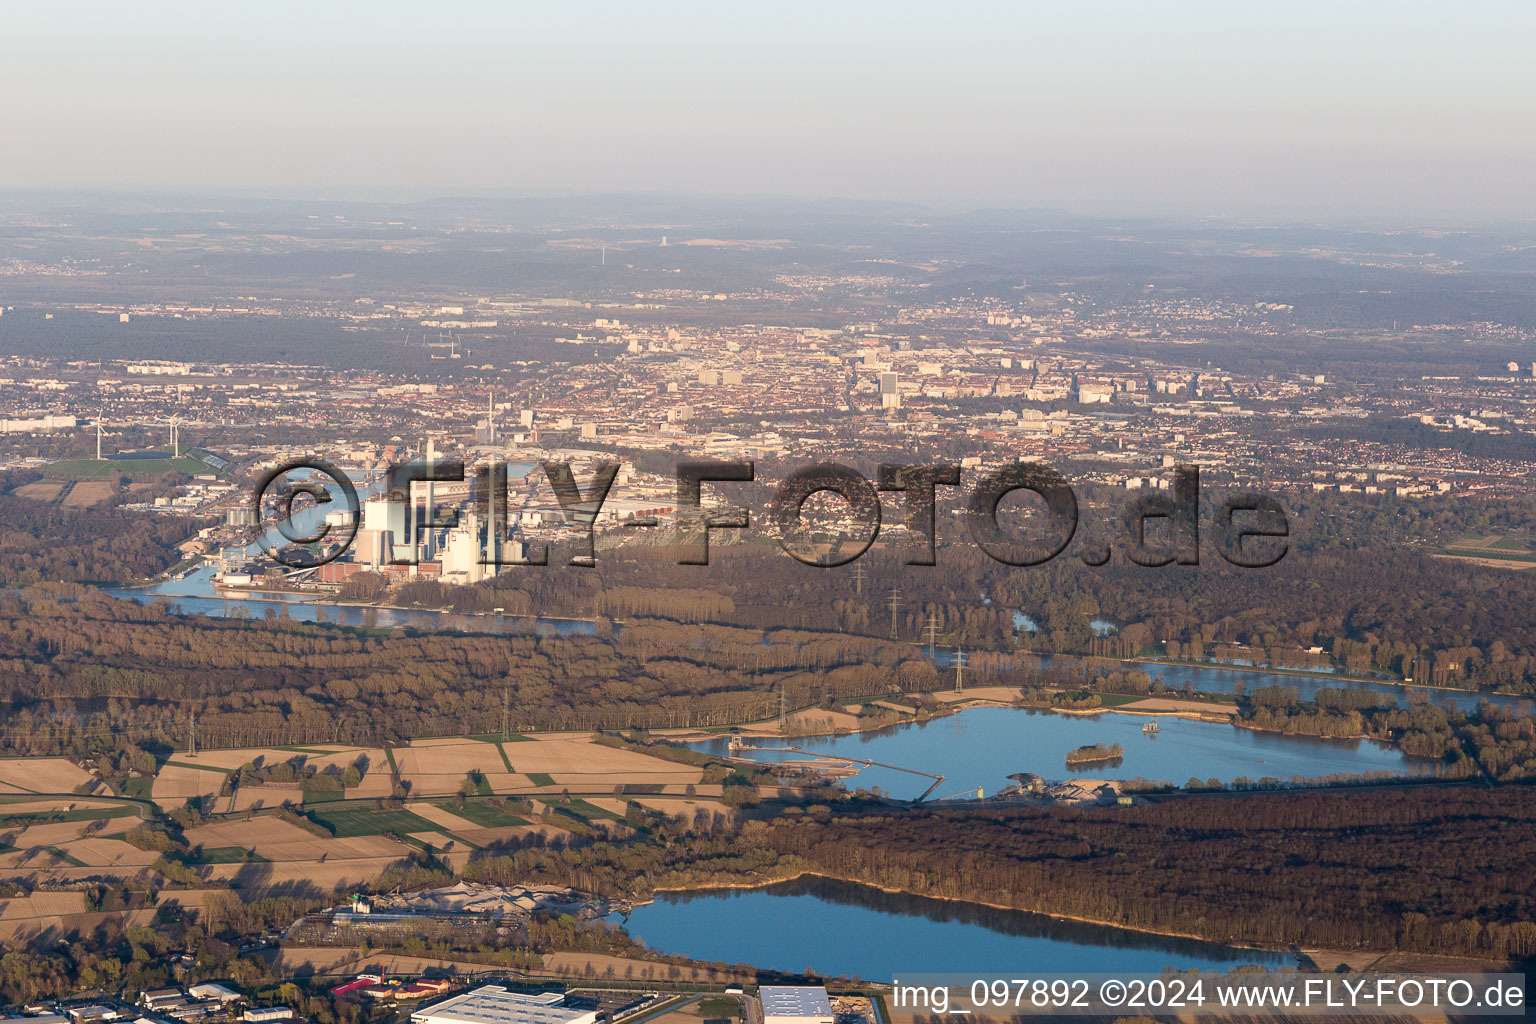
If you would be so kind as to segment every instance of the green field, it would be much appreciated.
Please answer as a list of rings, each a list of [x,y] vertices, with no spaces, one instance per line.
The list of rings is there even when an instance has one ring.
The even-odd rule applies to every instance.
[[[1536,552],[1521,550],[1503,550],[1495,548],[1452,548],[1444,549],[1441,554],[1455,558],[1477,558],[1512,562],[1517,563],[1536,563]]]
[[[487,828],[524,825],[530,824],[527,820],[507,812],[485,800],[470,799],[466,801],[463,807],[457,807],[450,801],[437,802],[433,804],[441,809]]]
[[[710,996],[702,999],[697,1005],[698,1011],[706,1018],[739,1018],[743,1016],[741,1000],[737,997],[727,996]]]
[[[126,477],[155,477],[170,473],[179,473],[191,476],[218,472],[213,467],[197,458],[184,455],[178,458],[131,460],[96,459],[90,458],[66,460],[46,466],[42,471],[47,477],[69,481],[106,480],[115,470]]]
[[[1146,695],[1134,694],[1106,693],[1100,692],[1098,694],[1104,707],[1116,707],[1144,699]]]
[[[319,805],[306,811],[307,816],[328,829],[338,838],[352,838],[393,832],[401,834],[441,831],[440,827],[408,810],[400,809],[375,811],[367,807],[349,806],[332,802]]]
[[[312,805],[336,802],[344,800],[345,796],[342,790],[307,790],[302,792],[302,804],[307,805]]]
[[[226,768],[210,765],[170,760],[168,760],[163,763],[167,766],[178,767],[230,775],[235,774],[235,769]]]
[[[108,780],[108,787],[119,795],[136,799],[147,800],[151,799],[152,789],[154,778],[150,776],[142,776],[137,778],[117,779]]]
[[[67,822],[74,822],[116,818],[134,815],[138,812],[134,807],[123,806],[100,808],[84,808],[68,811],[21,812],[0,816],[0,827],[24,827],[28,825]]]
[[[227,864],[235,864],[247,862],[265,862],[265,858],[252,854],[244,848],[236,846],[229,847],[199,848],[175,858],[181,863],[192,866]]]
[[[616,821],[624,821],[623,816],[599,807],[585,800],[578,798],[572,798],[568,804],[558,805],[584,819],[590,821],[597,819],[604,819]]]
[[[540,772],[525,773],[534,786],[550,786],[554,784],[551,774]]]

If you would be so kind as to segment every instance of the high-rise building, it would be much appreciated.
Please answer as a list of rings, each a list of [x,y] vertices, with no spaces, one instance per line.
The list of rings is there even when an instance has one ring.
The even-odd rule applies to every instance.
[[[900,409],[899,381],[897,372],[892,371],[882,371],[879,376],[881,402],[882,408],[891,409]]]

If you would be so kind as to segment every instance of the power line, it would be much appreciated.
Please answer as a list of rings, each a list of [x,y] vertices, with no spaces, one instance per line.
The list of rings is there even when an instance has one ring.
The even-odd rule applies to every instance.
[[[900,604],[900,594],[899,589],[892,587],[889,592],[889,606],[891,614],[891,639],[897,639],[898,633],[898,611]]]

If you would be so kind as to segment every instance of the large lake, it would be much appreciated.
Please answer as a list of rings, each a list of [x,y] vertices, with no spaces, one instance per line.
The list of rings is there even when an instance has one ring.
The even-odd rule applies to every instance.
[[[1156,972],[1165,967],[1223,969],[1239,964],[1289,965],[1292,956],[1059,920],[1042,915],[884,892],[867,886],[819,878],[804,878],[761,889],[659,894],[656,901],[636,908],[626,922],[628,932],[655,950],[782,971],[851,976],[885,983],[906,972],[978,972],[995,973],[1091,971]]]
[[[946,776],[933,798],[981,787],[987,795],[1004,787],[1010,774],[1028,771],[1046,778],[1155,779],[1182,785],[1191,778],[1220,780],[1305,777],[1383,771],[1407,774],[1432,774],[1435,765],[1371,741],[1329,740],[1257,732],[1226,724],[1159,716],[1160,733],[1143,734],[1148,717],[1108,712],[1092,717],[1026,709],[984,707],[967,709],[950,716],[854,735],[751,740],[765,747],[797,746],[814,755],[855,757]],[[849,787],[879,788],[900,799],[919,796],[930,786],[932,779],[871,765],[846,782]],[[1064,756],[1076,746],[1121,743],[1125,754],[1117,761],[1067,767]],[[747,750],[742,756],[775,761],[803,759],[805,754]],[[728,753],[726,737],[691,744],[694,748],[722,755]]]

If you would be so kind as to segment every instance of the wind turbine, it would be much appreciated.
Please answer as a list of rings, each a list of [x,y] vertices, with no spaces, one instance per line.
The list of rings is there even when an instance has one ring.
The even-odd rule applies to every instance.
[[[96,422],[96,459],[99,461],[103,459],[102,450],[103,428],[102,421],[99,413]]]

